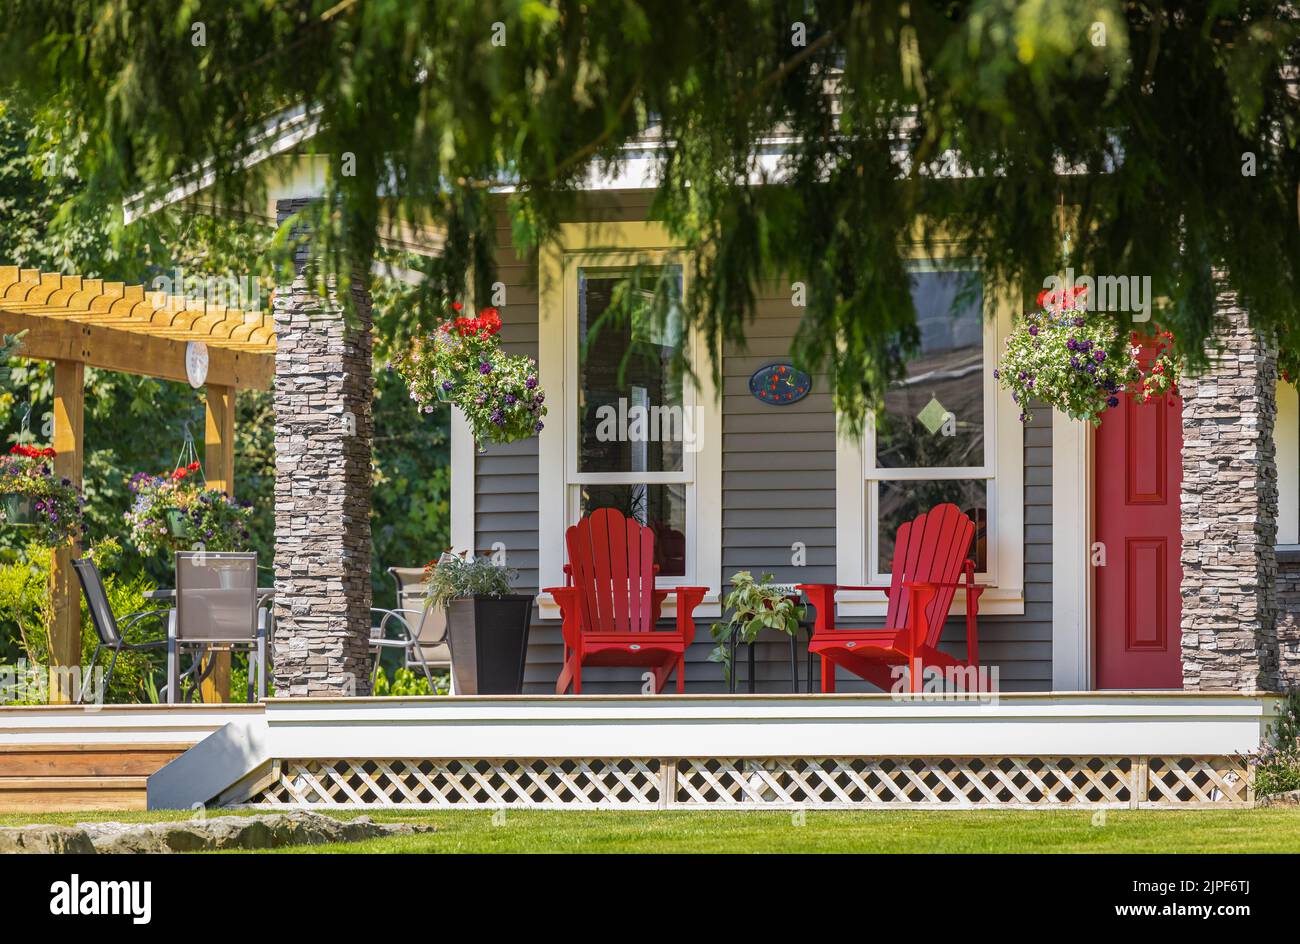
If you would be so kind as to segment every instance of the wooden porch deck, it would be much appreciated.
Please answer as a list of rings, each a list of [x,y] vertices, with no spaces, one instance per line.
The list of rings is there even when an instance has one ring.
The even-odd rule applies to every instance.
[[[1276,697],[1261,693],[1083,692],[999,695],[994,701],[954,700],[951,696],[821,695],[502,696],[360,699],[270,699],[264,715],[239,719],[162,769],[148,780],[150,808],[186,808],[196,803],[263,807],[700,808],[1081,807],[1144,808],[1252,805],[1253,773],[1245,758],[1259,747],[1276,710]]]

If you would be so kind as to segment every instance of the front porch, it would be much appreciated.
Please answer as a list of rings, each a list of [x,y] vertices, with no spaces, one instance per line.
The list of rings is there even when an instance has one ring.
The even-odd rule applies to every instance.
[[[483,696],[394,699],[270,699],[262,713],[236,718],[149,778],[149,809],[204,806],[347,808],[765,809],[770,808],[1183,808],[1253,806],[1253,775],[1246,756],[1258,749],[1277,710],[1277,697],[1264,693],[1131,692],[1011,693],[959,701],[941,696],[892,697],[887,695]]]

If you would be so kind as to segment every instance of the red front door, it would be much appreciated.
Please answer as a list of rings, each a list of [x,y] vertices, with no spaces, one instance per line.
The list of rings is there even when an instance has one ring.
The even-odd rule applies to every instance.
[[[1170,395],[1144,402],[1122,394],[1120,405],[1105,412],[1095,440],[1095,539],[1094,556],[1095,576],[1096,685],[1102,689],[1177,689],[1182,687],[1180,651],[1181,595],[1181,540],[1180,505],[1182,429],[1180,400]]]

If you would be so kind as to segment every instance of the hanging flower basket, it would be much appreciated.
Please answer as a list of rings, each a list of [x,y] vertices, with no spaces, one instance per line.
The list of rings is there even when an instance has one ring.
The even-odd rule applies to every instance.
[[[0,457],[0,508],[6,525],[32,528],[32,541],[49,548],[63,547],[76,541],[85,531],[83,519],[83,497],[79,489],[67,478],[55,479],[51,462],[56,456],[54,449],[18,444],[6,456]]]
[[[537,365],[531,357],[507,354],[500,349],[499,331],[503,325],[496,309],[486,308],[476,317],[457,317],[441,324],[434,332],[415,341],[392,365],[407,383],[411,397],[424,412],[432,412],[436,403],[451,403],[462,410],[480,447],[490,443],[507,443],[537,435],[544,426],[542,419],[546,414],[545,395],[539,385]],[[459,312],[463,306],[455,302],[452,311]]]
[[[1030,422],[1029,401],[1036,398],[1070,417],[1099,424],[1105,411],[1119,405],[1121,394],[1127,393],[1144,400],[1178,389],[1179,365],[1171,353],[1173,335],[1159,331],[1154,357],[1142,358],[1143,347],[1135,333],[1126,344],[1120,341],[1117,326],[1111,317],[1088,310],[1085,287],[1059,293],[1043,292],[1038,295],[1039,309],[1027,313],[1007,341],[995,378],[1021,408],[1020,421]]]
[[[200,547],[215,552],[247,550],[250,539],[248,528],[251,506],[236,502],[221,492],[204,487],[199,462],[194,461],[166,475],[135,474],[128,485],[135,498],[126,518],[131,541],[146,556],[162,550],[193,550]]]

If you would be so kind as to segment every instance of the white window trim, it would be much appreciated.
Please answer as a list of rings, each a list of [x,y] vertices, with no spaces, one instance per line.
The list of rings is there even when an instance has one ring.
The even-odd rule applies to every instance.
[[[1019,419],[1020,408],[998,389],[992,374],[1006,337],[1010,332],[1017,301],[1014,291],[985,285],[985,291],[993,293],[995,317],[984,321],[985,372],[984,379],[986,436],[992,436],[993,450],[985,452],[992,466],[974,470],[969,478],[985,478],[991,483],[989,497],[989,572],[977,581],[990,587],[980,598],[981,615],[1022,615],[1024,611],[1023,478],[1023,427]],[[868,533],[867,498],[872,483],[868,479],[867,449],[874,447],[873,419],[869,416],[865,433],[856,441],[845,433],[837,415],[836,513],[837,583],[849,585],[887,585],[889,576],[868,573],[868,561],[874,560],[876,535]],[[841,616],[885,617],[888,607],[887,598],[880,592],[846,591],[838,595],[838,611]],[[952,478],[954,470],[888,472],[888,479],[912,478]],[[950,611],[954,616],[964,613],[965,594],[958,590]],[[912,254],[920,263],[929,262],[919,249]],[[945,268],[941,256],[935,268]],[[953,268],[965,260],[953,259]]]
[[[538,359],[540,378],[551,407],[539,439],[539,579],[541,588],[564,585],[564,531],[574,520],[575,509],[569,507],[569,463],[576,437],[577,367],[571,352],[576,336],[576,270],[579,265],[612,265],[674,261],[683,264],[683,291],[688,291],[689,258],[678,250],[663,225],[653,222],[561,224],[557,236],[542,247],[539,260],[539,328]],[[694,613],[699,617],[720,617],[722,518],[722,428],[721,405],[704,336],[693,328],[690,339],[695,380],[692,393],[698,409],[700,450],[687,456],[694,466],[693,490],[688,500],[687,576],[661,580],[660,586],[693,585],[708,587],[708,595]],[[537,601],[542,618],[558,618],[559,610],[550,594],[542,593]],[[675,615],[675,596],[668,597],[663,616]]]

